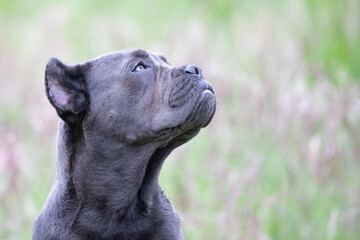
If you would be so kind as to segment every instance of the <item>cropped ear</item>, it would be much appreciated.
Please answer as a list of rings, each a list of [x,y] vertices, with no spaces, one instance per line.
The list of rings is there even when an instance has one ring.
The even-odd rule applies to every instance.
[[[64,64],[56,58],[51,58],[46,66],[45,77],[45,86],[47,97],[56,110],[59,117],[66,122],[71,125],[81,122],[89,106],[89,100],[86,88],[86,83],[84,71],[85,71],[84,66],[79,65],[69,66]]]

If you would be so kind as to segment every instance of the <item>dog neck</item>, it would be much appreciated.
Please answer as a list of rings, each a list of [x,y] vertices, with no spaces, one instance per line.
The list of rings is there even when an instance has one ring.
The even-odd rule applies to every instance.
[[[131,215],[148,217],[152,216],[152,210],[162,196],[161,190],[158,184],[158,176],[164,160],[174,148],[169,146],[160,148],[154,143],[142,145],[135,145],[125,144],[97,133],[87,132],[78,135],[75,143],[72,143],[72,131],[66,123],[62,122],[60,125],[58,141],[57,182],[66,183],[60,186],[62,192],[71,195],[65,199],[76,199],[76,205],[71,200],[72,208],[77,207],[71,211],[73,215],[72,228],[98,229],[102,232],[116,232],[115,228],[119,228],[119,221],[135,218]],[[79,226],[81,224],[88,223],[88,226]],[[76,143],[76,148],[71,146]],[[129,229],[128,224],[124,229]]]

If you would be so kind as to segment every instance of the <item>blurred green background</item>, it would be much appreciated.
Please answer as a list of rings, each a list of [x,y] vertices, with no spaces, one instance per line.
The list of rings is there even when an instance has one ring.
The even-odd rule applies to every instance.
[[[45,97],[43,83],[45,65],[50,57],[57,57],[69,64],[85,61],[107,52],[129,48],[141,48],[164,54],[173,66],[193,63],[201,67],[206,78],[214,85],[218,100],[218,109],[213,122],[194,139],[178,149],[167,159],[161,173],[160,181],[162,187],[177,209],[186,239],[223,239],[268,240],[272,239],[357,240],[360,235],[360,3],[356,0],[312,0],[296,1],[274,0],[231,0],[169,1],[163,0],[141,1],[90,1],[0,0],[0,240],[31,239],[32,224],[44,204],[55,175],[57,116]]]

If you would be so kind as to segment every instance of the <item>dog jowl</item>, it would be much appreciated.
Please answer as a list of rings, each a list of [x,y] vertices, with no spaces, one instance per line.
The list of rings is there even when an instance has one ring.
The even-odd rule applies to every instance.
[[[158,175],[164,160],[172,150],[191,139],[204,127],[208,125],[214,114],[216,106],[216,98],[212,86],[204,79],[200,68],[194,65],[171,67],[164,57],[142,50],[126,50],[108,54],[80,64],[69,66],[54,58],[47,63],[45,74],[45,85],[47,97],[60,118],[58,137],[57,171],[55,181],[44,207],[35,222],[33,235],[35,239],[183,239],[179,220],[170,202],[163,194],[158,184]]]

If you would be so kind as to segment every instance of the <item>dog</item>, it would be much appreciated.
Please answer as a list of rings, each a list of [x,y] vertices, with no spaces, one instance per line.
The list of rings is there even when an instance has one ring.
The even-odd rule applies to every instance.
[[[201,69],[193,64],[179,67],[172,67],[163,56],[139,49],[132,49],[107,54],[86,62],[75,65],[66,65],[56,58],[50,59],[45,69],[45,88],[47,97],[60,118],[57,142],[57,169],[55,180],[44,207],[34,223],[33,240],[80,239],[124,240],[149,239],[184,239],[178,217],[171,203],[163,193],[158,183],[159,172],[166,157],[177,147],[192,139],[201,129],[209,124],[215,112],[216,106],[216,98],[214,90],[210,83],[204,80]]]

